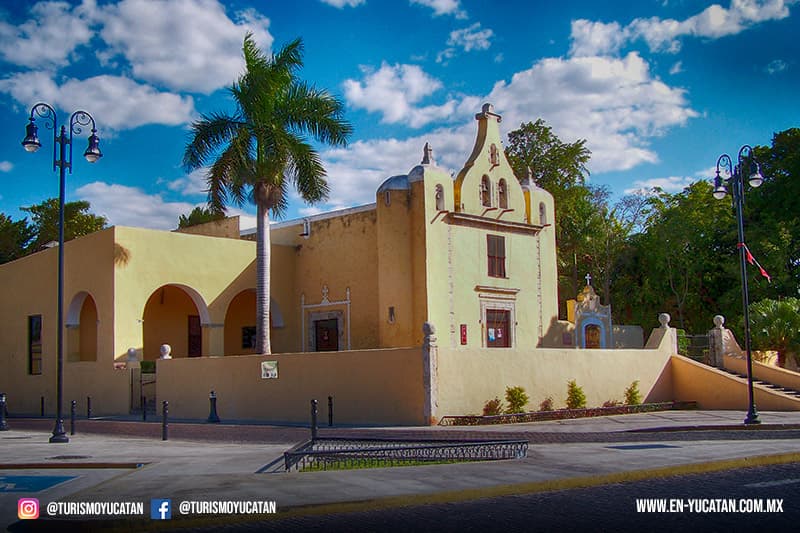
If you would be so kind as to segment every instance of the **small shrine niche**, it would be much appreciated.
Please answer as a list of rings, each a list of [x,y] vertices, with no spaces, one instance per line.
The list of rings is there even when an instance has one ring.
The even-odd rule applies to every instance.
[[[575,344],[576,348],[595,349],[613,348],[611,309],[610,305],[601,305],[599,298],[591,284],[591,276],[587,274],[585,287],[577,296],[575,307]]]

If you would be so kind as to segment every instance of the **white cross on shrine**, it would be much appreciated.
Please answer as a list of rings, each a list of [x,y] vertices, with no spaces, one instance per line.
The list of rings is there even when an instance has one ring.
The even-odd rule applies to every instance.
[[[587,286],[590,286],[591,284],[591,280],[592,278],[590,274],[588,272],[585,277]]]

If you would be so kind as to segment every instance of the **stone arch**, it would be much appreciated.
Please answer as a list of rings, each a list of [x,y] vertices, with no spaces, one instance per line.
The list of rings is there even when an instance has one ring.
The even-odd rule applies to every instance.
[[[98,314],[95,301],[91,294],[85,291],[79,291],[72,299],[68,307],[65,323],[66,333],[66,347],[67,361],[97,361],[98,336]]]
[[[481,206],[485,207],[492,207],[491,196],[491,182],[488,176],[484,175],[481,180],[480,189]]]
[[[507,183],[505,179],[501,179],[498,183],[498,189],[499,209],[508,209],[508,188]]]
[[[147,300],[143,313],[143,360],[156,360],[160,355],[159,349],[162,344],[168,344],[172,347],[171,357],[201,356],[203,352],[202,327],[211,324],[208,308],[202,296],[194,288],[181,284],[167,284],[156,289]]]
[[[437,184],[435,188],[435,206],[437,211],[444,211],[445,209],[444,189],[441,184]]]
[[[233,297],[228,305],[224,322],[224,355],[251,354],[255,352],[253,347],[248,347],[251,337],[254,343],[255,333],[256,301],[256,291],[252,288],[241,291]],[[270,298],[270,329],[283,328],[285,324],[280,307],[274,298]]]

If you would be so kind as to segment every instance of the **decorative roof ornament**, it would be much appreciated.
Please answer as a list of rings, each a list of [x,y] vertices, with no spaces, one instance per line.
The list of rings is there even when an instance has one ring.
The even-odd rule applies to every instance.
[[[433,154],[433,150],[429,143],[426,141],[423,151],[423,158],[420,164],[424,164],[435,165],[436,163]]]

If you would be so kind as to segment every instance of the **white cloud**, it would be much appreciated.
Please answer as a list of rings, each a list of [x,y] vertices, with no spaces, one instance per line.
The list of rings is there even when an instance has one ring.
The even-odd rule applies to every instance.
[[[0,91],[10,94],[16,101],[25,106],[44,99],[56,108],[70,111],[84,108],[95,118],[99,131],[131,129],[147,124],[181,125],[190,122],[195,112],[192,97],[156,91],[153,87],[139,84],[125,77],[103,75],[84,80],[68,79],[59,85],[45,72],[16,73],[8,78],[0,80]]]
[[[683,72],[683,70],[682,61],[677,61],[677,62],[673,64],[669,71],[670,76],[671,75],[675,75],[679,73]]]
[[[467,18],[467,13],[461,9],[460,0],[410,0],[410,4],[416,4],[428,7],[434,10],[434,16],[447,15],[452,15],[459,19],[463,19]]]
[[[53,67],[64,64],[78,46],[87,44],[91,40],[93,33],[88,15],[94,7],[94,0],[72,7],[66,2],[57,1],[51,2],[38,2],[30,8],[32,18],[17,26],[12,25],[4,21],[0,21],[0,57],[7,62],[17,65],[32,68]]]
[[[116,184],[111,184],[97,181],[80,187],[75,191],[80,199],[89,201],[92,206],[92,211],[107,218],[110,225],[118,225],[170,230],[177,227],[179,216],[189,214],[195,207],[204,205],[185,202],[167,202],[158,194],[148,194],[138,188]]]
[[[185,176],[166,183],[169,190],[181,193],[183,195],[192,195],[207,194],[208,187],[207,183],[208,167],[203,167],[195,170]]]
[[[355,142],[346,149],[328,150],[322,154],[329,177],[331,195],[326,207],[347,207],[375,201],[375,190],[389,175],[405,173],[421,161],[424,142],[431,142],[439,167],[458,172],[471,151],[476,131],[474,116],[482,102],[491,102],[502,116],[501,133],[518,128],[521,122],[543,117],[562,140],[569,143],[585,137],[592,156],[589,166],[593,173],[629,169],[639,164],[658,161],[657,154],[649,148],[647,140],[683,123],[696,115],[685,100],[683,90],[670,87],[652,76],[647,63],[633,52],[622,59],[600,58],[543,59],[529,69],[516,73],[509,82],[497,82],[489,94],[481,97],[467,96],[460,101],[453,115],[465,123],[402,139],[378,139]]]
[[[795,4],[797,0],[732,0],[728,9],[717,4],[713,4],[701,12],[682,21],[655,17],[635,19],[624,28],[616,22],[609,23],[595,22],[583,19],[572,21],[572,29],[570,54],[574,56],[607,55],[617,53],[624,44],[642,38],[648,45],[651,51],[673,53],[679,52],[681,45],[680,38],[689,36],[714,39],[739,33],[756,24],[770,20],[778,20],[789,16],[789,5]]]
[[[572,20],[571,27],[571,40],[570,55],[575,56],[612,55],[617,53],[626,40],[626,36],[619,24],[615,22],[609,23],[595,22],[583,19]]]
[[[664,178],[653,178],[645,180],[638,180],[633,183],[633,187],[624,190],[624,194],[643,194],[648,195],[652,194],[655,187],[669,193],[676,193],[681,191],[693,183],[697,181],[697,178],[682,176],[672,176]]]
[[[340,9],[347,7],[357,7],[357,6],[365,3],[365,0],[320,0],[324,3]]]
[[[241,73],[244,66],[241,50],[244,34],[251,30],[258,45],[267,52],[274,40],[268,30],[269,20],[252,9],[236,13],[233,21],[227,14],[223,5],[216,0],[123,0],[119,3],[103,6],[96,17],[102,24],[100,35],[110,48],[97,54],[102,62],[111,62],[117,55],[122,56],[130,63],[134,77],[175,90],[208,93],[232,83]]]
[[[0,172],[10,172],[13,168],[14,165],[9,161],[0,161]]]
[[[441,81],[426,74],[419,66],[404,64],[390,65],[384,62],[376,72],[364,68],[365,75],[362,81],[347,79],[343,85],[346,99],[351,106],[373,112],[380,112],[384,123],[404,123],[412,127],[420,127],[433,121],[448,119],[456,111],[458,104],[454,99],[448,99],[443,105],[414,106],[443,87]]]
[[[773,75],[786,70],[788,66],[787,62],[777,59],[770,62],[764,69],[767,74]]]
[[[468,52],[472,50],[487,50],[491,45],[491,39],[495,33],[490,29],[481,29],[481,22],[477,22],[468,27],[452,31],[447,42],[448,45],[460,47]]]

